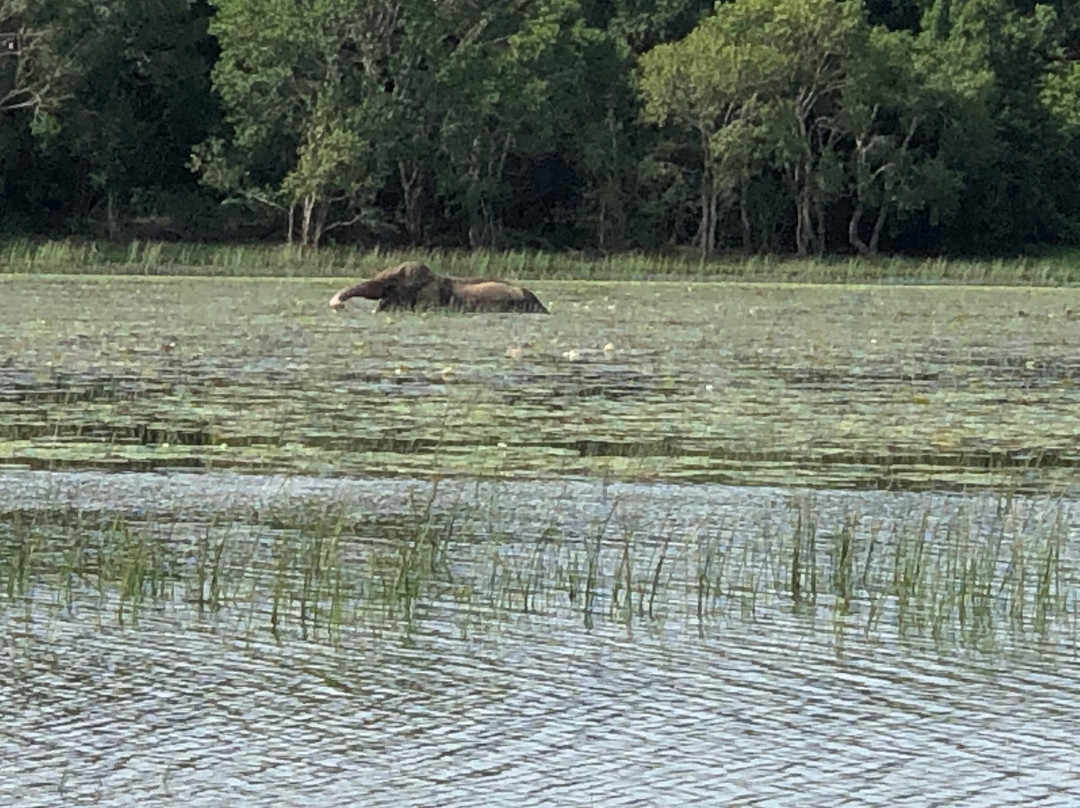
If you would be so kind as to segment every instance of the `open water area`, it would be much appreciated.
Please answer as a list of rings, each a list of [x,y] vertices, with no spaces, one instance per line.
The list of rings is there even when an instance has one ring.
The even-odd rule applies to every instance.
[[[331,313],[325,301],[342,282],[227,279],[0,277],[0,805],[469,806],[473,805],[1072,806],[1080,804],[1080,602],[1080,291],[1059,289],[552,282],[529,284],[552,311],[551,317],[373,314],[374,302]]]

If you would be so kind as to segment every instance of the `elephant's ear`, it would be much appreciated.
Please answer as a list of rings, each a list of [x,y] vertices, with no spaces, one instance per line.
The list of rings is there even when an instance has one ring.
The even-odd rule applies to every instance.
[[[398,271],[399,287],[412,290],[418,289],[429,283],[436,278],[432,270],[423,263],[414,261],[401,264]]]

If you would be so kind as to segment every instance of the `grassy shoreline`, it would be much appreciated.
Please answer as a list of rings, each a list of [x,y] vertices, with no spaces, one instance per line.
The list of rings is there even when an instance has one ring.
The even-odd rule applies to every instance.
[[[702,280],[825,283],[901,283],[979,285],[1063,286],[1080,285],[1080,256],[1065,252],[1036,257],[969,259],[882,257],[873,260],[857,257],[795,258],[761,255],[722,255],[704,262],[694,256],[632,253],[593,257],[578,253],[517,250],[499,252],[427,249],[364,250],[348,247],[328,247],[313,251],[287,245],[237,245],[135,241],[127,244],[70,239],[40,241],[17,239],[0,242],[0,275],[85,274],[327,278],[346,276],[365,276],[402,260],[425,260],[440,272],[461,276],[501,276],[522,279],[643,280],[686,279]]]

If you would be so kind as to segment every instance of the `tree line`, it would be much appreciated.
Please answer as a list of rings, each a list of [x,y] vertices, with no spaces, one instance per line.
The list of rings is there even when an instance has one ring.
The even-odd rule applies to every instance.
[[[310,246],[328,243],[614,251],[673,247],[806,254],[885,251],[963,253],[1014,251],[1035,244],[1075,244],[1080,233],[1080,0],[729,0],[715,4],[701,0],[0,0],[0,231],[17,234],[212,240],[279,239]]]

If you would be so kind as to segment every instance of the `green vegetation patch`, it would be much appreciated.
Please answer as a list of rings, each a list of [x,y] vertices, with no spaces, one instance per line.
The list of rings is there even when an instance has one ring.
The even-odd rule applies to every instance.
[[[1076,653],[1077,550],[1070,538],[1071,504],[1044,498],[884,497],[836,508],[807,493],[789,495],[767,508],[717,504],[686,517],[678,508],[653,513],[616,494],[589,516],[558,498],[552,486],[541,484],[441,496],[436,482],[416,492],[403,510],[332,494],[266,505],[172,510],[168,502],[154,501],[135,511],[102,502],[99,510],[36,503],[0,512],[0,617],[57,620],[85,612],[108,624],[137,625],[148,616],[188,624],[207,621],[232,634],[350,644],[364,636],[433,630],[464,637],[498,631],[509,620],[591,629],[602,624],[625,626],[626,630],[710,634],[729,625],[794,616],[805,628],[832,627],[840,643],[845,635],[989,652],[1055,647]],[[544,496],[544,506],[524,503],[527,496]]]
[[[58,276],[7,278],[0,296],[0,463],[35,468],[230,469],[348,476],[396,474],[531,477],[581,476],[851,488],[988,488],[1059,491],[1073,484],[1080,459],[1080,362],[1075,351],[1080,292],[1049,289],[540,281],[538,291],[552,317],[374,314],[365,302],[338,313],[326,307],[336,281]]]
[[[10,239],[0,244],[0,274],[53,274],[310,278],[362,278],[407,260],[422,260],[443,274],[468,277],[569,280],[699,280],[822,283],[901,283],[1051,286],[1080,284],[1080,256],[1068,251],[1032,256],[962,259],[889,257],[864,258],[858,257],[786,258],[773,255],[717,255],[704,259],[689,252],[669,254],[627,252],[601,256],[572,251],[510,250],[496,252],[425,248],[406,250],[359,250],[349,247],[328,246],[315,250],[289,245],[233,245],[136,241],[125,243],[73,239],[44,241]]]

